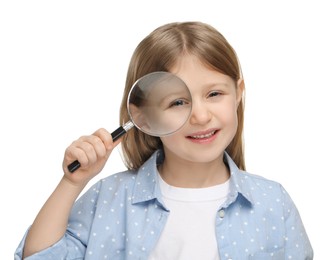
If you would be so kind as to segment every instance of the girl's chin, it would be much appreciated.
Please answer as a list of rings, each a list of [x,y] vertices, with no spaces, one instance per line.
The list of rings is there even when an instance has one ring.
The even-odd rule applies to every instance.
[[[220,147],[217,151],[216,149],[207,151],[201,150],[189,151],[188,153],[188,150],[183,152],[183,154],[179,149],[176,153],[176,156],[188,162],[197,163],[202,163],[207,164],[205,163],[210,163],[216,160],[220,160],[224,153],[224,150],[221,150]]]

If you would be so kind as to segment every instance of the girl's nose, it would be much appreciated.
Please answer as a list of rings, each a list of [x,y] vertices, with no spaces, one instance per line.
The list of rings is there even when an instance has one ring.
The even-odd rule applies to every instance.
[[[207,123],[211,120],[212,116],[212,115],[206,103],[205,105],[204,102],[200,101],[197,101],[192,103],[192,110],[190,118],[190,123],[192,124],[196,124],[203,125]]]

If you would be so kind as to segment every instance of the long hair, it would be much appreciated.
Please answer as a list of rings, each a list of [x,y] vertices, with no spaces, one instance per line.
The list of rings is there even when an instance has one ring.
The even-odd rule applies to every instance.
[[[232,78],[236,84],[242,77],[241,70],[236,53],[232,47],[220,32],[211,26],[201,22],[179,22],[166,24],[156,29],[143,39],[136,48],[132,56],[128,69],[124,92],[120,110],[120,125],[126,122],[130,119],[127,111],[127,98],[131,87],[137,79],[149,73],[156,71],[169,71],[181,55],[188,54],[195,55],[206,65]],[[125,134],[121,143],[125,164],[128,169],[138,169],[152,154],[157,149],[163,147],[159,137],[150,136],[135,128]],[[232,141],[226,149],[228,153],[240,169],[245,170],[243,139],[244,107],[243,97],[237,109],[238,125],[237,131]]]

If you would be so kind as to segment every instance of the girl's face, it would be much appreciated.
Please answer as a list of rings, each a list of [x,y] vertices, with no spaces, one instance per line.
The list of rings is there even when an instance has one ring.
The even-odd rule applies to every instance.
[[[177,132],[169,136],[161,137],[165,153],[167,159],[199,163],[208,163],[216,160],[220,160],[220,157],[232,140],[236,132],[238,123],[237,114],[237,107],[241,100],[243,89],[242,81],[238,83],[238,88],[230,77],[211,69],[206,66],[196,57],[192,55],[187,55],[180,58],[176,64],[170,71],[178,76],[187,84],[192,96],[192,112],[186,124]]]

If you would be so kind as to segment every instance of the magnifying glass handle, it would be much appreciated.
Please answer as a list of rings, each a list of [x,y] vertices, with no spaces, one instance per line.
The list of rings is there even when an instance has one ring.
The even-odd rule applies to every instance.
[[[113,141],[113,142],[120,138],[123,135],[135,125],[130,121],[128,121],[128,122],[121,126],[111,133],[111,134]]]
[[[135,125],[130,121],[129,121],[122,126],[121,126],[111,133],[111,134],[113,141],[115,141],[117,140],[129,130]],[[75,160],[75,161],[68,165],[67,167],[69,171],[70,172],[72,173],[78,169],[81,165],[79,161],[77,160]]]

